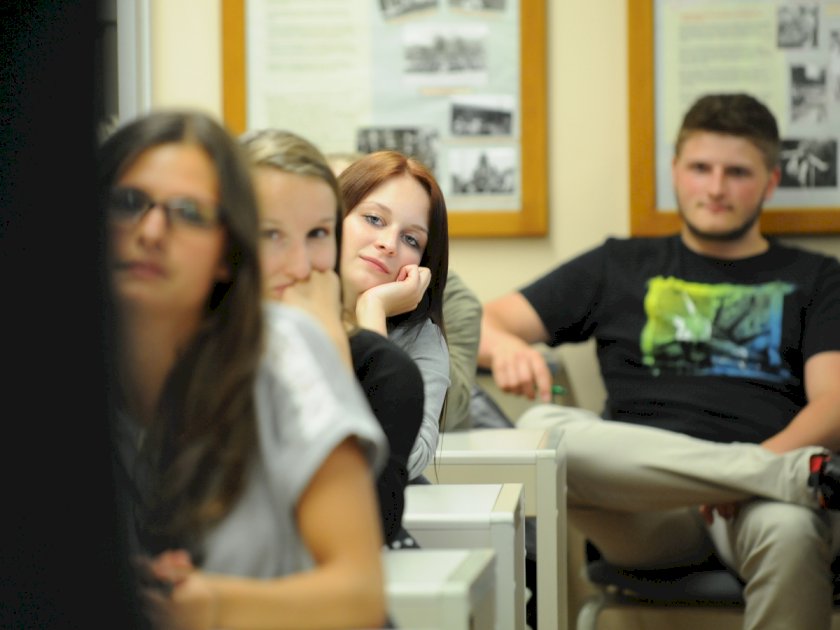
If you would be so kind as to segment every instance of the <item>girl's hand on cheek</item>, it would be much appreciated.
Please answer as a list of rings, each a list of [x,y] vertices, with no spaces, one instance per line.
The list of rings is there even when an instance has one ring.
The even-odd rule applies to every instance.
[[[415,302],[410,308],[403,312],[414,310],[420,302],[431,281],[431,270],[425,267],[420,267],[416,265],[412,265],[404,267],[400,270],[400,274],[405,270],[405,277],[400,281],[410,284],[414,290]]]
[[[430,269],[416,265],[407,265],[399,270],[395,281],[373,287],[362,295],[368,299],[378,300],[386,317],[407,313],[415,309],[420,302],[431,281]]]
[[[429,269],[415,265],[407,265],[399,270],[394,281],[375,286],[363,292],[357,300],[355,309],[357,322],[360,327],[375,331],[387,337],[387,318],[414,310],[418,305],[430,283],[431,273]]]

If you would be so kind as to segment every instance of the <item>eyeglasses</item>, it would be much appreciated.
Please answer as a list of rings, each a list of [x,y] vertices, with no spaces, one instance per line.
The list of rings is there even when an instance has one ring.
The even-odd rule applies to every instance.
[[[209,228],[214,226],[219,222],[220,210],[218,206],[202,202],[190,197],[176,197],[159,201],[153,199],[146,193],[140,189],[127,187],[116,187],[111,192],[107,209],[114,220],[136,223],[150,210],[157,206],[162,208],[170,224],[175,224],[203,228]]]

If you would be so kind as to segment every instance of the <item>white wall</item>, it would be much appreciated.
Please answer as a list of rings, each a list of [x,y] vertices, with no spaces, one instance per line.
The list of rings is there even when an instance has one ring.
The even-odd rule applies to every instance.
[[[151,23],[152,107],[196,107],[221,118],[221,31],[220,18],[221,10],[219,0],[151,0]]]

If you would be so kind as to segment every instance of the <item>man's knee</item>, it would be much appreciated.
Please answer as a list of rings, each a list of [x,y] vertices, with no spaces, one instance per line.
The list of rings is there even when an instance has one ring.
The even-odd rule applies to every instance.
[[[589,411],[581,408],[551,404],[537,404],[525,411],[516,423],[519,427],[532,428],[546,428],[581,421],[601,421],[600,417]]]
[[[831,536],[825,513],[796,505],[766,501],[755,501],[744,505],[736,520],[736,546],[739,558],[738,571],[746,583],[744,591],[750,628],[777,627],[825,628],[831,612],[832,586],[830,540]]]
[[[825,514],[805,507],[785,503],[766,501],[755,501],[744,505],[736,520],[736,552],[744,564],[765,559],[772,562],[777,566],[817,562],[821,564],[830,562],[831,550],[831,530]]]

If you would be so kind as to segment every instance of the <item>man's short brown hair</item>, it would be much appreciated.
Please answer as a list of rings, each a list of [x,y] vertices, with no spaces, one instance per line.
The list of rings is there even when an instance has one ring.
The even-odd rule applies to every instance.
[[[675,145],[675,155],[679,155],[682,145],[689,136],[696,132],[703,131],[741,137],[751,142],[762,154],[768,170],[773,170],[779,163],[780,141],[777,123],[773,114],[764,104],[750,95],[743,93],[731,93],[729,94],[709,94],[698,99],[685,114]]]

